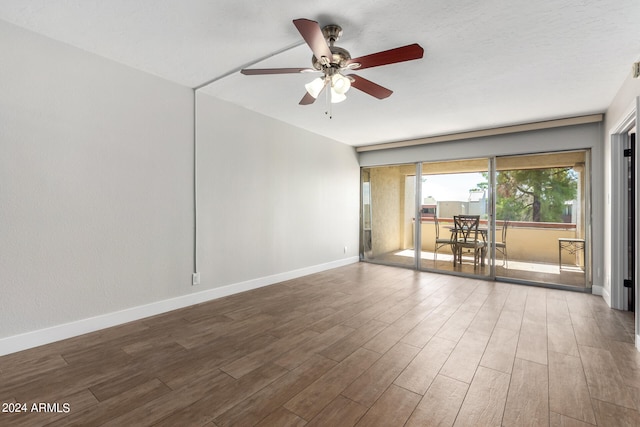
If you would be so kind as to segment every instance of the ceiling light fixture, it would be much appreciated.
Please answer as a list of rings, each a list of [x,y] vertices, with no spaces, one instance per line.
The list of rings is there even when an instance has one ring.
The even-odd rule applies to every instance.
[[[320,77],[319,77],[306,84],[305,87],[307,91],[313,98],[317,98],[320,93],[323,89],[326,83],[324,78]]]
[[[327,102],[329,109],[332,103],[340,102],[346,99],[346,93],[351,86],[378,99],[385,99],[394,92],[356,74],[342,74],[347,72],[419,59],[423,57],[424,49],[416,43],[363,56],[352,58],[349,51],[334,44],[342,36],[342,29],[339,25],[331,24],[320,28],[318,22],[303,18],[293,20],[293,23],[313,53],[311,60],[312,68],[271,68],[261,69],[246,68],[241,70],[242,74],[251,75],[286,74],[295,73],[320,72],[324,75],[305,85],[307,92],[300,101],[299,105],[309,105],[315,102],[325,86],[330,86],[327,90]]]
[[[315,99],[320,95],[325,86],[329,86],[327,93],[327,109],[326,113],[332,119],[331,108],[331,104],[338,103],[346,100],[346,92],[351,88],[351,79],[336,71],[332,72],[330,71],[323,77],[319,77],[304,85],[307,93]]]
[[[336,103],[344,101],[346,98],[345,94],[350,88],[351,84],[350,80],[346,77],[339,73],[335,73],[331,78],[331,102]]]
[[[307,19],[294,19],[293,23],[313,53],[311,61],[313,68],[292,68],[242,69],[240,73],[248,75],[286,74],[295,73],[318,72],[324,73],[322,77],[315,79],[305,85],[307,91],[298,104],[307,105],[313,104],[326,85],[327,113],[331,118],[331,105],[346,100],[346,93],[352,86],[380,100],[389,97],[393,92],[388,89],[355,74],[342,74],[346,72],[423,58],[424,49],[416,43],[355,58],[345,49],[334,44],[342,36],[342,28],[338,25],[333,24],[320,28],[318,22]]]
[[[351,85],[350,79],[339,73],[335,73],[330,77],[318,77],[304,86],[307,91],[313,98],[317,98],[326,85],[330,83],[331,99],[332,104],[344,101],[346,97],[345,93],[350,89]]]

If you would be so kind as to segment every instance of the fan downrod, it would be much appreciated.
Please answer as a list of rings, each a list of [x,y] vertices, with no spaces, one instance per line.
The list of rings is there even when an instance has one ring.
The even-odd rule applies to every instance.
[[[329,46],[333,46],[334,42],[335,42],[342,36],[343,30],[339,25],[332,24],[326,26],[321,30]]]

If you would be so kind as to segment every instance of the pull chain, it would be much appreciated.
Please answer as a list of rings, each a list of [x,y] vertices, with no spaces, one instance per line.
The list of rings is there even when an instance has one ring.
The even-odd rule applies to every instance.
[[[331,92],[331,87],[332,83],[328,82],[327,84],[326,97],[327,111],[324,112],[329,116],[329,119],[332,119],[332,113]]]
[[[328,100],[329,118],[332,119],[332,110],[331,93],[331,85],[328,89],[328,97],[327,95]]]

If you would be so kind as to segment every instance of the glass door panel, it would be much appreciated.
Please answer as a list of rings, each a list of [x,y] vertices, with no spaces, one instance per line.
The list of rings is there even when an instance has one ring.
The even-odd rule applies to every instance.
[[[461,273],[466,275],[483,276],[491,276],[490,244],[491,228],[489,193],[489,160],[485,158],[454,161],[423,163],[421,180],[422,200],[420,221],[422,238],[420,268],[425,270]],[[478,217],[478,231],[469,237],[473,242],[460,242],[461,236],[457,234],[453,218],[460,215],[472,215]]]
[[[415,164],[365,168],[361,170],[362,182],[362,193],[361,258],[366,261],[394,265],[415,267],[414,237],[415,233],[414,221],[415,217],[416,168]]]
[[[572,151],[496,158],[496,265],[495,270],[496,276],[519,281],[582,287],[589,287],[590,279],[588,264],[589,254],[589,236],[587,225],[588,190],[587,151]]]

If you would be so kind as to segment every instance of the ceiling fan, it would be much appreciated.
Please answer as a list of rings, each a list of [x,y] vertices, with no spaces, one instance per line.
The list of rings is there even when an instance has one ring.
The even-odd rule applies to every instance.
[[[351,59],[349,51],[334,45],[342,34],[342,28],[337,25],[328,25],[321,29],[316,21],[305,19],[294,19],[293,23],[313,52],[312,63],[312,68],[279,68],[257,69],[242,69],[241,73],[247,75],[284,74],[311,72],[323,72],[322,76],[305,85],[307,92],[298,104],[303,105],[308,105],[313,103],[325,87],[330,87],[327,91],[327,99],[332,103],[340,102],[346,99],[345,94],[351,86],[381,100],[388,97],[394,92],[388,89],[355,74],[343,74],[346,72],[423,58],[424,49],[416,43]]]

